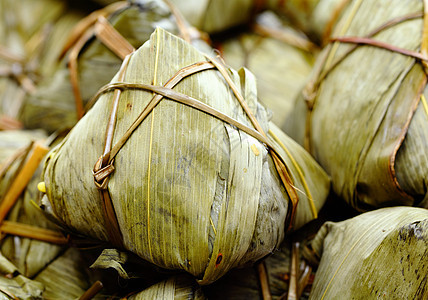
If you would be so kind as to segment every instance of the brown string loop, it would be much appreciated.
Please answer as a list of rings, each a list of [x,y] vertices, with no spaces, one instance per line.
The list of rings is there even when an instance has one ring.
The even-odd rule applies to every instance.
[[[327,65],[328,58],[333,48],[331,43],[326,47],[330,47],[330,50],[324,53],[324,57],[320,58],[322,61],[314,71],[315,77],[311,80],[310,80],[302,92],[307,108],[307,112],[305,128],[304,146],[307,151],[311,152],[312,148],[311,141],[312,111],[317,99],[316,95],[320,85],[322,82],[330,73],[334,69],[344,60],[360,46],[356,43],[334,62],[329,65]],[[396,25],[423,17],[427,19],[425,14],[421,13],[413,13],[407,15],[401,16],[391,19],[372,31],[365,37],[366,41],[371,40],[376,35]],[[346,41],[342,38],[330,39],[330,42],[337,42]],[[426,56],[422,55],[420,58],[422,63],[426,62]]]
[[[331,39],[332,42],[350,43],[354,44],[374,46],[375,47],[387,50],[417,59],[423,61],[428,61],[428,57],[425,56],[418,52],[413,51],[397,47],[388,43],[386,43],[369,38],[349,36],[345,36],[343,37],[336,37]]]

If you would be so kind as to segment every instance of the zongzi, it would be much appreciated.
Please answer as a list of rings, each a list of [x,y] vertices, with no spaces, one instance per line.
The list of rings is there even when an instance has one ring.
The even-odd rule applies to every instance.
[[[44,178],[49,209],[66,230],[100,241],[110,241],[115,247],[128,249],[148,261],[163,268],[184,270],[199,278],[201,285],[213,282],[234,267],[257,261],[278,247],[284,236],[285,227],[289,228],[300,193],[302,206],[302,223],[314,218],[329,189],[329,179],[302,148],[294,144],[287,148],[276,129],[268,123],[266,111],[257,101],[255,78],[248,70],[242,69],[238,72],[223,66],[220,62],[205,55],[183,40],[158,28],[149,41],[125,59],[120,70],[111,83],[97,92],[95,105],[76,125],[60,145],[52,150],[45,165]]]
[[[50,132],[66,128],[71,128],[84,113],[86,104],[99,88],[108,83],[119,68],[124,56],[143,44],[149,37],[155,28],[159,26],[178,35],[184,29],[179,26],[176,18],[165,1],[149,0],[135,0],[129,2],[119,1],[91,14],[80,22],[70,36],[68,41],[64,47],[64,57],[60,67],[53,76],[46,78],[40,82],[35,93],[27,98],[20,117],[26,127],[31,128],[43,128]]]
[[[428,111],[426,101],[428,94],[426,79],[427,43],[424,11],[426,2],[415,0],[406,2],[380,0],[375,2],[352,1],[334,30],[333,42],[325,48],[316,63],[312,78],[299,98],[295,109],[286,121],[285,131],[306,147],[332,178],[333,190],[359,211],[394,205],[408,205],[428,207]]]

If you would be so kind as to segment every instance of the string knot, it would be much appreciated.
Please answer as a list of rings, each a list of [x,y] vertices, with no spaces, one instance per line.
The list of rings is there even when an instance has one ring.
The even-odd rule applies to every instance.
[[[107,185],[109,180],[109,176],[113,173],[115,169],[113,165],[114,160],[113,160],[107,164],[108,165],[103,166],[103,156],[100,156],[100,157],[95,164],[92,172],[94,177],[94,183],[98,190],[103,190],[107,189]]]

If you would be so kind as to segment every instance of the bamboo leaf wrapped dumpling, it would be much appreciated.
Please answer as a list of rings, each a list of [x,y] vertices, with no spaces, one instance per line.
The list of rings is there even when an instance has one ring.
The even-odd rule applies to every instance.
[[[164,268],[185,270],[200,279],[202,284],[210,283],[234,267],[255,261],[272,252],[283,240],[286,217],[290,216],[297,197],[279,150],[273,150],[272,141],[260,132],[268,132],[269,126],[265,109],[257,101],[254,77],[246,70],[226,70],[219,62],[212,61],[185,41],[158,28],[149,41],[126,59],[111,84],[101,90],[99,99],[59,146],[52,151],[46,164],[44,177],[48,199],[55,217],[69,230],[128,249],[148,261]],[[323,201],[328,191],[328,178],[322,170],[315,168],[309,175],[319,176],[323,186],[318,201]],[[243,111],[245,106],[255,113],[255,117]],[[244,98],[242,106],[237,99],[238,95]],[[260,131],[252,130],[252,121]],[[104,140],[106,127],[109,132]],[[268,151],[264,144],[270,145]]]
[[[406,205],[428,207],[428,150],[428,109],[424,109],[428,92],[426,81],[426,58],[427,47],[423,17],[424,2],[415,0],[404,3],[400,1],[384,1],[370,2],[352,1],[334,31],[334,38],[338,41],[325,48],[317,61],[313,78],[304,90],[286,124],[285,131],[306,147],[331,177],[333,190],[355,208],[362,211],[393,205]],[[372,20],[368,25],[367,20]]]
[[[404,207],[394,207],[381,209],[366,213],[345,221],[337,223],[329,222],[325,223],[311,243],[313,249],[321,258],[320,264],[316,272],[314,283],[311,292],[310,299],[372,299],[376,298],[395,299],[425,299],[428,292],[427,278],[428,270],[428,262],[426,258],[428,245],[428,210],[420,208]]]
[[[40,82],[37,91],[26,99],[26,103],[20,116],[25,126],[29,128],[43,128],[50,132],[61,129],[73,127],[83,112],[83,107],[98,89],[109,82],[121,65],[123,59],[116,51],[130,53],[133,47],[138,48],[148,39],[155,28],[159,26],[175,34],[179,34],[181,29],[175,16],[164,1],[146,0],[135,0],[127,2],[123,1],[115,3],[101,10],[93,13],[106,17],[111,25],[122,37],[120,42],[113,38],[113,47],[101,38],[102,34],[96,28],[101,22],[96,23],[82,32],[77,31],[93,19],[93,14],[84,19],[76,26],[76,30],[70,37],[65,58],[62,62],[56,73]],[[106,31],[108,37],[111,31]]]

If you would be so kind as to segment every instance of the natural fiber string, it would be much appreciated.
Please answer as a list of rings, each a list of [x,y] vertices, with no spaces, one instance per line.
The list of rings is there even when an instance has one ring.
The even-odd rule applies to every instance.
[[[94,176],[97,186],[103,186],[104,189],[107,189],[108,177],[114,170],[113,163],[115,157],[118,152],[125,143],[132,133],[163,97],[156,94],[140,115],[123,136],[112,149],[111,144],[114,132],[114,125],[116,121],[116,113],[121,89],[115,89],[115,100],[112,107],[108,126],[106,130],[106,145],[103,156],[98,161],[94,170]],[[114,209],[109,198],[108,189],[105,195],[101,194],[102,200],[103,198],[105,216],[110,221],[106,223],[108,227],[109,239],[115,244],[120,246],[123,245],[122,237]],[[195,64],[197,66],[190,72],[188,67],[176,73],[176,75],[168,81],[166,85],[173,87],[183,78],[196,72],[206,69],[207,65]],[[121,68],[123,74],[124,74],[127,63],[126,61]],[[98,92],[93,99],[95,99],[102,93]],[[145,114],[143,113],[147,110],[147,106],[151,109]],[[106,200],[109,205],[106,206]],[[104,173],[103,170],[107,170]],[[150,104],[155,103],[155,105]]]
[[[424,14],[422,38],[421,48],[421,52],[422,56],[427,57],[428,55],[428,0],[424,0]],[[425,73],[428,73],[428,62],[425,60],[422,62],[425,69]]]
[[[108,189],[109,175],[114,171],[114,167],[110,162],[110,153],[116,124],[117,112],[121,91],[122,90],[115,90],[113,96],[111,111],[107,125],[105,139],[105,143],[103,155],[98,160],[95,165],[93,170],[94,182],[99,192],[103,204],[103,208],[106,227],[109,239],[116,247],[123,248],[123,238],[114,208]],[[131,55],[128,55],[125,59],[118,73],[118,81],[122,81],[124,78],[126,69]]]
[[[290,275],[289,284],[287,296],[287,300],[297,300],[298,286],[298,282],[300,263],[299,264],[300,257],[299,252],[300,243],[298,242],[292,242],[291,249],[290,273]]]
[[[312,153],[311,133],[312,121],[312,109],[315,104],[315,99],[305,99],[308,106],[308,109],[306,118],[304,143],[304,147],[308,152]],[[339,34],[342,35],[347,31],[351,24],[358,10],[362,3],[362,0],[357,0],[352,7],[348,17],[345,21],[345,24],[343,25]],[[323,67],[328,69],[333,60],[339,46],[339,42],[337,42],[330,46],[331,48],[326,56],[325,56],[323,64],[320,64],[320,68],[316,71],[322,73]],[[318,88],[317,83],[319,81],[319,76],[316,76],[317,82],[309,82],[304,91],[306,95],[310,95],[311,97],[315,97],[315,90],[313,90]]]
[[[178,29],[179,29],[180,37],[184,40],[189,43],[191,43],[191,35],[189,31],[189,27],[186,20],[185,19],[178,8],[169,0],[165,0],[163,1],[167,4],[170,9],[173,16],[175,17]]]
[[[69,61],[70,79],[72,86],[75,99],[76,110],[78,119],[82,117],[86,111],[83,106],[83,100],[81,94],[78,73],[77,59],[83,47],[90,38],[95,34],[103,44],[119,57],[123,60],[125,56],[135,50],[125,38],[112,26],[108,22],[108,21],[104,18],[130,5],[125,1],[121,1],[112,4],[91,14],[80,22],[76,27],[62,52],[60,57],[64,56],[66,52],[70,49]],[[165,0],[176,20],[182,38],[190,43],[191,39],[187,24],[181,14],[171,2]]]
[[[304,145],[306,150],[308,150],[311,154],[310,132],[311,124],[311,120],[312,110],[315,105],[316,101],[316,93],[321,83],[335,67],[336,67],[347,57],[354,51],[358,48],[358,43],[343,54],[341,58],[337,59],[333,64],[332,62],[330,66],[327,66],[327,60],[328,56],[324,56],[324,62],[318,65],[321,66],[316,70],[314,80],[309,81],[308,83],[303,91],[304,96],[308,109],[306,120],[305,131],[305,140]],[[394,18],[388,21],[372,31],[367,36],[368,39],[379,33],[383,31],[401,23],[423,17],[424,15],[421,13],[414,13]]]
[[[106,19],[102,17],[94,26],[90,28],[84,33],[71,50],[69,56],[69,63],[68,65],[70,73],[70,79],[73,91],[78,119],[79,119],[84,115],[85,111],[83,105],[83,101],[80,89],[78,70],[78,57],[83,47],[90,38],[95,34],[103,44],[119,57],[123,60],[125,56],[135,49],[129,44],[125,38],[110,25]]]
[[[129,83],[114,83],[112,84],[108,84],[99,91],[98,96],[109,91],[117,89],[123,90],[128,89],[144,90],[158,93],[161,99],[165,98],[188,106],[201,111],[218,119],[234,126],[262,142],[278,154],[278,152],[270,141],[264,136],[257,131],[222,113],[200,101],[189,96],[175,91],[168,87],[164,86],[157,86],[145,84]],[[113,161],[114,157],[125,143],[132,133],[132,131],[128,130],[125,138],[121,138],[112,149],[110,156],[110,162]],[[156,99],[155,101],[152,100],[146,107],[141,115],[139,122],[133,122],[137,124],[135,128],[136,128],[160,101]]]
[[[104,287],[101,281],[98,280],[93,284],[92,285],[89,289],[84,292],[84,294],[79,297],[79,300],[89,300],[94,298],[102,289]]]
[[[109,164],[116,155],[121,148],[126,142],[135,129],[136,129],[147,116],[156,105],[162,100],[163,96],[161,95],[156,95],[149,102],[125,133],[113,147],[110,154]],[[182,79],[192,74],[205,70],[214,68],[214,66],[207,62],[202,63],[197,63],[187,67],[183,68],[176,73],[164,86],[164,88],[172,89],[175,85],[179,83]],[[133,88],[138,89],[141,84],[119,83],[112,83],[114,84],[109,84],[100,89],[96,95],[91,99],[91,103],[94,103],[97,98],[103,93],[113,89],[122,89]]]
[[[286,217],[287,230],[289,230],[292,225],[292,221],[295,215],[297,206],[299,199],[297,195],[296,190],[294,189],[290,175],[286,165],[278,155],[278,153],[272,152],[273,148],[269,148],[270,153],[274,162],[274,164],[286,191],[292,204],[291,209],[287,211],[287,219]],[[265,137],[267,138],[267,136],[260,125],[248,106],[245,100],[240,93],[238,89],[230,77],[226,70],[224,66],[213,58],[207,56],[205,57],[213,63],[223,76],[235,95],[241,106],[244,110],[247,116],[257,131]]]
[[[324,58],[324,62],[320,64],[321,69],[320,67],[316,72],[315,80],[310,82],[305,89],[305,97],[308,101],[312,101],[317,89],[322,81],[327,77],[329,73],[354,51],[358,48],[358,43],[344,53],[341,58],[338,59],[327,68],[326,65],[326,57]],[[423,13],[414,13],[394,18],[388,21],[372,31],[367,36],[368,39],[379,33],[401,23],[423,17]],[[310,105],[312,106],[315,104],[311,103]]]
[[[129,5],[128,1],[118,1],[107,6],[99,10],[92,12],[91,14],[79,21],[70,34],[68,39],[64,45],[58,60],[61,60],[66,54],[76,43],[81,37],[83,35],[94,25],[100,16],[106,17],[115,12],[119,10],[123,9]]]
[[[342,27],[339,33],[339,35],[343,35],[349,28],[354,18],[362,3],[362,0],[356,0],[355,4],[354,5],[351,9],[351,11],[345,23]],[[328,68],[332,62],[340,43],[336,42],[337,43],[334,43],[325,63],[325,68]]]
[[[70,51],[68,59],[69,59],[68,64],[69,71],[70,75],[70,81],[75,101],[76,112],[77,114],[77,120],[84,116],[83,102],[80,89],[78,70],[78,64],[77,60],[81,50],[85,44],[93,34],[93,29],[89,29],[91,30],[86,31],[84,35],[81,36],[74,46]]]
[[[424,14],[415,14],[415,16],[423,17],[423,23],[422,40],[421,45],[420,52],[413,51],[401,48],[379,41],[374,40],[370,38],[352,37],[340,37],[332,39],[332,41],[337,41],[345,43],[352,43],[359,44],[368,45],[380,48],[418,59],[424,67],[425,74],[426,72],[427,74],[428,58],[428,0],[424,0]],[[424,89],[421,89],[419,98],[424,108],[426,115],[428,115],[428,106],[425,97],[423,93]],[[393,154],[394,157],[401,143],[400,143],[396,148]],[[399,187],[398,181],[395,178],[394,182],[396,183],[397,187]],[[403,21],[408,19],[402,18],[397,20],[401,20]],[[395,23],[389,22],[392,26]],[[395,174],[395,170],[392,170],[393,174]],[[391,159],[393,164],[393,158],[391,158]],[[382,29],[386,27],[385,25]],[[377,30],[378,32],[381,30]]]
[[[94,29],[96,37],[106,46],[122,60],[130,53],[134,52],[135,48],[116,30],[104,16],[100,16],[97,21]]]
[[[327,63],[324,63],[324,70],[321,75],[318,76],[316,86],[341,62],[353,52],[357,49],[359,44],[365,44],[370,45],[388,50],[419,59],[423,62],[423,63],[427,61],[427,56],[423,54],[422,48],[424,50],[423,42],[421,48],[421,54],[410,50],[400,48],[389,44],[374,40],[373,37],[383,31],[401,23],[424,17],[424,21],[427,19],[425,14],[421,13],[413,13],[404,16],[400,16],[392,19],[388,21],[372,31],[365,37],[341,37],[331,38],[331,41],[336,43],[337,42],[352,43],[356,45],[344,53],[344,55],[333,64],[327,67]],[[427,34],[425,32],[428,28],[424,27],[423,36]],[[427,46],[425,43],[425,47]]]
[[[165,87],[156,86],[144,84],[121,83],[107,85],[100,93],[101,94],[116,89],[137,89],[155,92],[161,96],[161,98],[165,97],[169,100],[177,102],[191,107],[197,110],[199,110],[220,120],[230,124],[234,126],[257,139],[268,146],[268,148],[272,148],[275,153],[278,153],[273,144],[264,136],[255,130],[224,114],[198,100]],[[112,161],[114,156],[119,151],[122,145],[118,145],[119,141],[113,148],[111,152],[111,159]],[[149,108],[144,111],[144,115],[146,116],[151,112],[151,108]],[[156,100],[155,105],[149,105],[152,107],[158,104],[160,102]]]
[[[428,57],[418,52],[400,48],[390,44],[375,40],[371,38],[359,37],[349,36],[344,37],[335,37],[330,40],[334,42],[349,43],[363,45],[368,45],[398,53],[423,61],[428,61]]]
[[[276,135],[273,131],[269,130],[269,132],[268,132],[273,138],[281,147],[286,153],[288,157],[289,157],[299,176],[303,185],[309,204],[312,214],[315,219],[318,218],[318,213],[316,209],[312,195],[309,189],[308,185],[301,169],[299,165],[294,158],[287,148],[282,142]]]
[[[98,31],[96,31],[96,26],[98,21],[124,8],[129,5],[126,1],[121,1],[112,4],[100,10],[94,12],[77,24],[61,53],[60,57],[63,57],[67,51],[70,51],[68,59],[68,66],[70,74],[70,80],[75,100],[77,118],[80,119],[85,113],[80,87],[78,71],[78,57],[85,44],[97,32],[102,35],[101,27],[102,23],[98,25]],[[124,47],[123,43],[117,43],[117,36],[122,37],[119,41],[126,41],[112,26],[108,32],[114,32],[113,35],[107,35],[103,34],[100,40],[104,45],[118,55],[123,60],[121,53],[127,51],[129,47],[126,42]],[[123,47],[123,50],[118,54],[118,46]],[[104,23],[104,29],[106,26]]]
[[[269,284],[269,276],[266,265],[265,261],[264,260],[257,263],[256,266],[257,271],[258,275],[258,279],[260,284],[260,288],[262,292],[262,296],[263,300],[272,300],[272,297]]]
[[[109,91],[119,89],[138,89],[155,92],[161,97],[154,97],[145,108],[137,119],[124,135],[116,144],[112,149],[110,155],[109,163],[111,163],[118,152],[125,143],[132,133],[144,119],[160,101],[164,97],[175,101],[206,113],[210,115],[234,126],[257,139],[268,146],[269,150],[280,159],[279,153],[267,137],[226,115],[220,112],[200,101],[184,94],[179,93],[173,90],[169,87],[163,86],[165,87],[143,84],[121,83],[112,83],[114,84],[109,84],[102,88],[95,96],[96,99],[102,94]],[[200,71],[207,70],[207,67],[201,69],[202,63],[198,63],[194,65],[196,72],[187,72],[185,75],[187,76]],[[175,81],[173,77],[169,82],[173,82],[173,85],[177,84],[180,80]],[[285,167],[285,162],[281,161],[281,162]],[[180,71],[176,73],[180,75]]]
[[[329,20],[322,35],[322,41],[323,45],[327,44],[329,41],[334,26],[338,20],[343,11],[348,5],[350,0],[342,0],[334,9],[332,15],[332,16]]]

